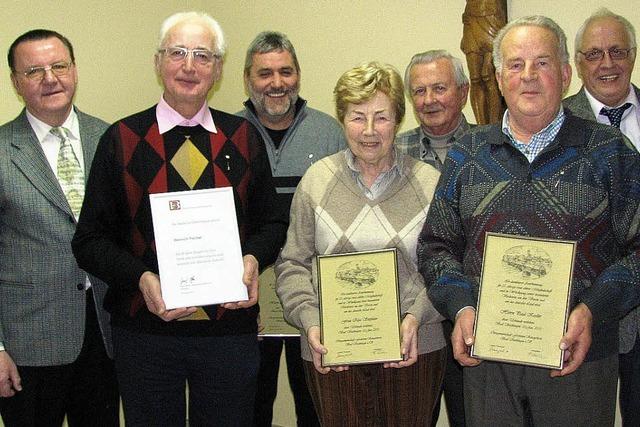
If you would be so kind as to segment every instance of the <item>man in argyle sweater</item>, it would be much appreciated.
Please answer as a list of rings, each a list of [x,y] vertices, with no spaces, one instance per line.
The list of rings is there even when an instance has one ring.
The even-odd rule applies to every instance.
[[[190,12],[176,14],[166,19],[161,29],[160,46],[155,58],[156,68],[164,87],[164,92],[157,106],[119,121],[110,127],[100,141],[87,187],[85,202],[72,247],[80,265],[110,285],[105,304],[112,314],[116,367],[127,425],[139,426],[162,425],[185,425],[185,383],[189,386],[189,420],[192,425],[244,426],[251,423],[259,357],[257,343],[257,280],[259,267],[272,263],[284,239],[287,219],[274,203],[275,194],[264,144],[252,125],[242,118],[211,109],[207,105],[207,94],[221,73],[224,39],[219,24],[208,15]],[[167,310],[161,295],[149,199],[149,194],[229,186],[233,188],[244,266],[243,282],[248,286],[249,300],[205,307],[187,307]]]

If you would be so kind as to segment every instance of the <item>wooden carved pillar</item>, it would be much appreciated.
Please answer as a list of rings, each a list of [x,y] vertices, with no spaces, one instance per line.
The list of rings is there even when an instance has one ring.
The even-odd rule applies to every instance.
[[[505,105],[499,90],[495,75],[495,70],[492,60],[492,45],[494,37],[507,21],[507,7],[506,0],[467,0],[465,10],[462,16],[463,24],[463,35],[461,43],[461,50],[465,53],[470,76],[470,100],[478,124],[499,123],[505,110]]]

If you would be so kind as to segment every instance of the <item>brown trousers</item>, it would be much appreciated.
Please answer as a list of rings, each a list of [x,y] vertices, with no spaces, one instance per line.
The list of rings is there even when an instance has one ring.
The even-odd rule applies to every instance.
[[[330,373],[323,375],[316,371],[312,362],[305,361],[305,372],[309,389],[322,426],[358,427],[381,426],[397,427],[430,426],[432,413],[439,395],[446,362],[446,348],[419,356],[415,364],[405,368],[383,368],[382,364],[375,364],[351,366],[348,371]]]

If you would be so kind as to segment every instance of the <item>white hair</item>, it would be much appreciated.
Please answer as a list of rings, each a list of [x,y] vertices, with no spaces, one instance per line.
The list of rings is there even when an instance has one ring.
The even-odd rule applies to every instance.
[[[188,22],[199,22],[206,26],[210,31],[214,39],[213,52],[220,57],[224,55],[226,48],[226,46],[224,34],[218,22],[209,15],[203,12],[189,11],[191,12],[181,12],[173,14],[164,20],[161,26],[159,40],[159,48],[162,48],[170,30],[176,26]]]
[[[459,58],[455,57],[445,50],[431,50],[424,52],[415,54],[412,58],[405,71],[404,79],[405,89],[409,95],[411,95],[410,80],[410,76],[411,68],[419,64],[426,64],[434,62],[439,59],[448,59],[452,65],[454,77],[457,87],[461,87],[470,83],[464,71],[462,62]]]
[[[610,18],[622,24],[627,34],[627,37],[630,43],[629,48],[636,48],[636,37],[635,30],[632,24],[625,18],[612,12],[608,9],[603,7],[599,9],[588,18],[585,20],[576,33],[574,47],[575,50],[574,55],[574,60],[577,64],[580,60],[579,51],[581,49],[583,36],[587,26],[597,19]]]
[[[547,17],[539,15],[522,17],[508,23],[500,30],[494,39],[493,44],[493,50],[492,54],[494,66],[497,71],[501,71],[503,59],[501,49],[501,44],[506,34],[513,28],[527,26],[534,26],[544,28],[552,32],[558,40],[557,49],[561,62],[565,64],[569,64],[569,56],[567,47],[566,36],[563,30],[551,19]]]

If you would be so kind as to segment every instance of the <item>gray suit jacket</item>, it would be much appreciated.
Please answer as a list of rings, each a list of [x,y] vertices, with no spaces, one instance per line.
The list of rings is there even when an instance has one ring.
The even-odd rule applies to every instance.
[[[589,120],[596,120],[596,116],[592,110],[583,86],[576,94],[569,97],[563,100],[563,105],[568,109],[576,116]],[[637,96],[640,100],[640,89],[634,85],[632,85]]]
[[[83,344],[85,316],[85,292],[83,286],[87,274],[79,268],[72,253],[70,243],[77,225],[71,209],[32,129],[23,110],[17,118],[0,127],[0,340],[17,365],[36,366],[51,366],[72,363],[77,357]],[[88,175],[98,140],[107,127],[105,122],[77,111],[83,149],[86,175]],[[107,312],[101,307],[107,285],[91,276],[95,302],[107,351],[111,356],[111,341]]]
[[[620,321],[619,336],[619,353],[628,353],[634,346],[636,338],[640,332],[640,306],[630,312]],[[563,101],[563,105],[575,115],[586,119],[595,121],[596,117],[590,105],[583,86],[579,92],[574,95],[567,98]],[[640,89],[633,84],[633,87],[640,100]]]

